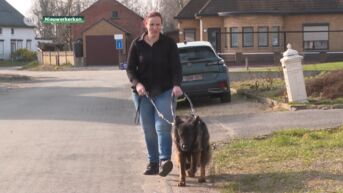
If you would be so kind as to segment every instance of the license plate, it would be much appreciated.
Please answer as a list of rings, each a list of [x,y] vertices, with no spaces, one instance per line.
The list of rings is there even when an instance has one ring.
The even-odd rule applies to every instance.
[[[196,75],[183,76],[183,81],[189,81],[202,80],[203,78],[204,77],[200,74]]]

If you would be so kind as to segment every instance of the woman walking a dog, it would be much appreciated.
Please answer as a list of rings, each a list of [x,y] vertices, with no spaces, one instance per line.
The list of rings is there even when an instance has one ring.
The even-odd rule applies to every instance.
[[[148,154],[148,158],[149,162],[143,175],[155,175],[166,176],[172,170],[173,166],[171,161],[172,143],[171,133],[172,125],[165,120],[166,118],[169,122],[173,122],[172,104],[174,111],[176,105],[174,99],[183,94],[180,86],[182,81],[181,66],[176,43],[170,38],[161,34],[162,20],[162,15],[158,12],[150,12],[143,21],[147,31],[133,41],[128,54],[128,59],[127,74],[133,89],[132,95],[135,106],[140,115],[140,122],[143,127]],[[157,110],[163,114],[164,118],[159,117]]]

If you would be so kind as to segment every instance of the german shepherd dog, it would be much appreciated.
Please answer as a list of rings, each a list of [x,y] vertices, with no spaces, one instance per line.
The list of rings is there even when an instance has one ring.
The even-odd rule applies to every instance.
[[[209,133],[206,125],[203,121],[199,116],[176,116],[175,121],[175,126],[173,132],[173,136],[176,153],[176,161],[179,165],[180,169],[180,176],[178,186],[185,186],[186,170],[189,177],[194,177],[198,167],[200,166],[200,177],[198,178],[198,182],[201,183],[206,181],[205,176],[205,166],[209,163],[211,156],[210,146],[209,141]]]

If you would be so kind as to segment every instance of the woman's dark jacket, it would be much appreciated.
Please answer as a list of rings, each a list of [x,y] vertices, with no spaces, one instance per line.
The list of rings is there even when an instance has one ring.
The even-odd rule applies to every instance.
[[[144,36],[148,33],[144,33],[133,41],[129,50],[128,56],[128,60],[127,73],[129,79],[132,84],[132,87],[134,90],[138,82],[142,83],[151,97],[156,96],[172,88],[176,85],[180,86],[182,81],[181,66],[177,46],[174,40],[162,34],[161,33],[158,41],[157,41],[151,46],[144,41]]]

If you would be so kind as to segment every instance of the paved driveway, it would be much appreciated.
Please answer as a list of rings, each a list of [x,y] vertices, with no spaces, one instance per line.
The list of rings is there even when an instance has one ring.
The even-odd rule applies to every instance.
[[[0,192],[13,193],[95,193],[107,193],[112,192],[129,193],[154,192],[158,193],[187,192],[199,193],[204,192],[217,192],[212,189],[214,181],[199,185],[194,179],[189,179],[189,187],[183,188],[176,187],[177,179],[177,169],[173,170],[172,174],[165,178],[161,178],[157,176],[149,177],[141,175],[145,165],[145,147],[142,130],[133,123],[134,110],[128,89],[129,85],[124,71],[119,71],[112,69],[57,72],[36,72],[0,70],[0,74],[8,74],[12,73],[33,76],[33,81],[11,84],[0,83]],[[208,124],[213,141],[228,139],[235,137],[250,137],[259,134],[265,134],[277,129],[293,127],[332,127],[343,123],[343,110],[284,112],[270,112],[264,105],[233,96],[232,103],[223,105],[213,100],[209,101],[195,101],[196,110],[205,119]],[[187,107],[181,107],[181,113],[187,111]]]

